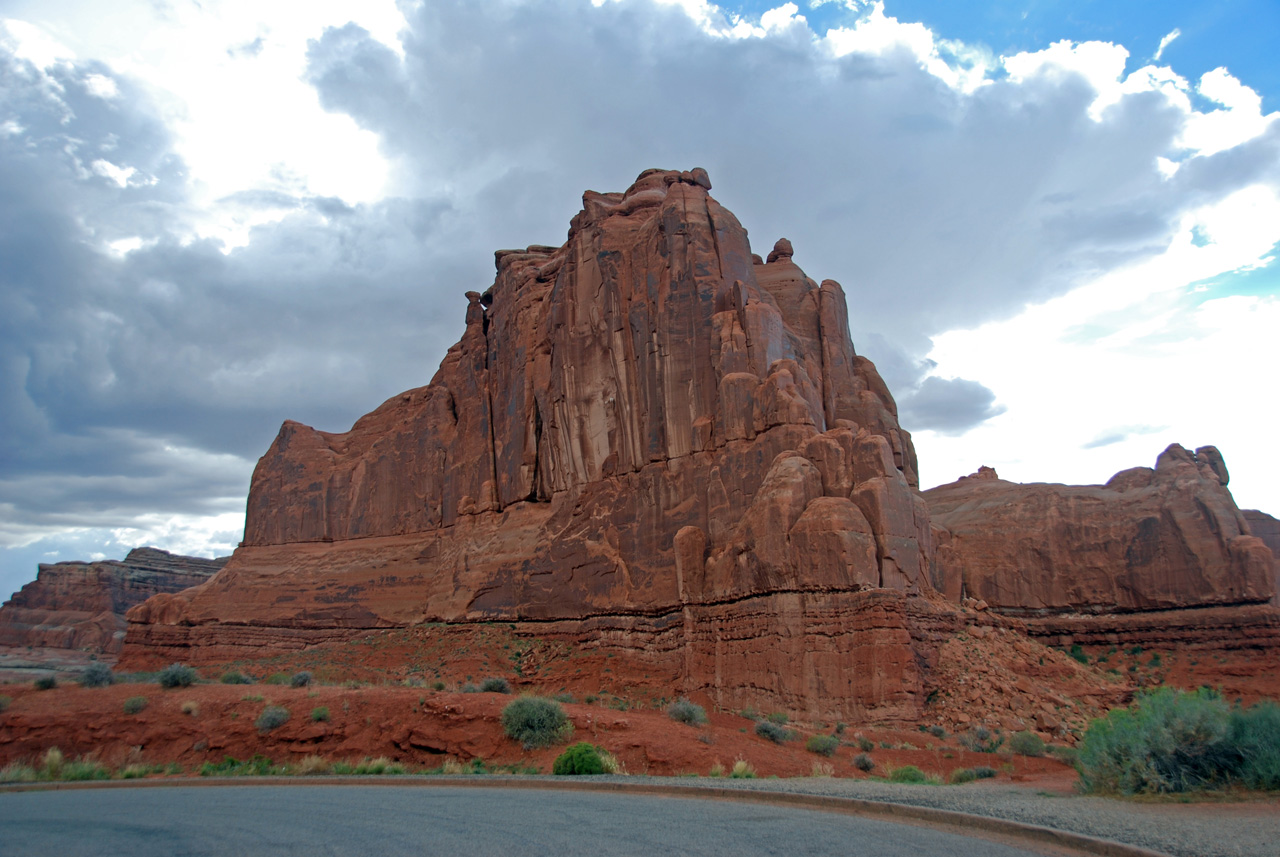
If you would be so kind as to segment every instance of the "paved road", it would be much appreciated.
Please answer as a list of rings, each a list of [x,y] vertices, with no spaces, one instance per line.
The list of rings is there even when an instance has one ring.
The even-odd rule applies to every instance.
[[[0,793],[0,855],[127,855],[131,857],[175,857],[182,855],[352,855],[367,857],[387,855],[553,855],[557,857],[668,854],[727,855],[731,857],[823,855],[998,857],[1025,857],[1041,853],[929,829],[831,813],[728,802],[629,795],[482,788],[317,786],[189,787]]]

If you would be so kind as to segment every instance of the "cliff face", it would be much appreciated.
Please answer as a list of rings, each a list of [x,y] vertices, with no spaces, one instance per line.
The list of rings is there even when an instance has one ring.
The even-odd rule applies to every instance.
[[[909,435],[898,426],[894,401],[871,363],[853,352],[843,291],[835,281],[814,282],[793,262],[790,242],[779,240],[767,261],[753,255],[740,223],[711,197],[706,173],[649,170],[624,193],[586,193],[565,245],[496,253],[496,281],[483,293],[467,292],[466,329],[429,385],[390,399],[344,434],[329,434],[289,421],[254,471],[244,545],[214,582],[181,596],[154,600],[131,614],[131,645],[165,651],[247,645],[252,635],[283,637],[428,621],[537,620],[597,634],[677,659],[690,689],[713,689],[727,702],[909,714],[918,688],[905,600],[929,589],[930,533],[927,508],[916,491],[916,461]]]
[[[1271,553],[1263,541],[1251,534],[1250,525],[1226,488],[1228,473],[1217,449],[1203,446],[1193,454],[1175,443],[1161,454],[1154,468],[1135,468],[1119,473],[1103,486],[1076,486],[1010,483],[999,479],[989,468],[965,479],[924,492],[938,539],[934,583],[951,597],[972,596],[1005,613],[1028,616],[1074,613],[1120,613],[1266,603],[1274,597],[1276,584]]]
[[[125,612],[157,594],[177,592],[205,582],[225,564],[226,558],[212,560],[176,555],[154,548],[139,548],[130,552],[123,561],[75,562],[39,565],[37,579],[26,585],[0,608],[0,645],[89,650],[112,653],[121,650],[126,625]]]

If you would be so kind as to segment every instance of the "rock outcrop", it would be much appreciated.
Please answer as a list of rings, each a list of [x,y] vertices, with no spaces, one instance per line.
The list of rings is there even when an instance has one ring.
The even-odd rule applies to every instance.
[[[177,592],[208,581],[226,562],[227,558],[213,560],[183,556],[152,548],[133,549],[123,561],[69,562],[39,565],[37,579],[27,584],[0,608],[0,646],[87,650],[102,653],[117,653],[123,644],[126,612],[156,594]]]
[[[1001,480],[990,470],[925,492],[937,540],[935,584],[951,598],[974,597],[1007,614],[1032,616],[1059,613],[1129,612],[1269,602],[1276,591],[1271,556],[1263,541],[1255,537],[1227,489],[1228,472],[1216,447],[1203,447],[1192,453],[1175,443],[1161,454],[1154,468],[1139,467],[1120,472],[1104,485],[1017,484]]]
[[[764,705],[822,716],[909,718],[919,703],[919,674],[909,617],[930,599],[931,533],[910,436],[898,426],[894,400],[871,363],[854,352],[841,285],[811,280],[794,262],[791,242],[779,240],[765,263],[752,254],[743,226],[710,196],[706,172],[648,170],[624,193],[586,193],[565,245],[497,252],[494,285],[466,293],[465,330],[429,385],[392,398],[340,435],[288,421],[253,473],[244,544],[216,579],[192,592],[155,599],[130,613],[130,649],[198,657],[201,649],[300,644],[319,635],[432,621],[529,621],[678,663],[687,690],[706,691],[726,705]]]
[[[1254,533],[1266,529],[1259,513],[1241,513],[1227,488],[1228,471],[1216,447],[1203,447],[1192,453],[1175,443],[1161,454],[1154,468],[1139,467],[1120,472],[1104,485],[1017,484],[1002,480],[988,467],[969,477],[924,492],[931,513],[936,549],[932,583],[951,599],[973,599],[1002,614],[1022,617],[1029,633],[1060,643],[1171,645],[1280,647],[1280,613],[1272,606],[1277,588],[1274,558],[1265,541]]]

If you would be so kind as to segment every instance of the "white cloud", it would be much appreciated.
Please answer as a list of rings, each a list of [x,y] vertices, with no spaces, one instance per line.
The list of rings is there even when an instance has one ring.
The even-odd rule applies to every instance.
[[[1176,28],[1161,38],[1161,40],[1153,58],[1156,62],[1160,60],[1166,48],[1176,39],[1181,35],[1180,29]]]

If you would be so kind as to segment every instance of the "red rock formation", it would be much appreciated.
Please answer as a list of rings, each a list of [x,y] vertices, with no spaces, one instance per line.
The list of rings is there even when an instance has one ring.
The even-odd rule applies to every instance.
[[[1243,510],[1243,515],[1250,528],[1251,533],[1262,540],[1272,552],[1275,575],[1275,594],[1273,598],[1273,603],[1280,607],[1280,520],[1270,515],[1257,510]]]
[[[727,703],[769,705],[833,716],[858,712],[905,718],[915,707],[919,681],[907,620],[909,599],[928,589],[931,537],[927,508],[916,492],[916,460],[909,434],[898,426],[894,401],[871,363],[853,352],[843,291],[835,281],[814,282],[793,262],[791,242],[780,240],[764,264],[751,253],[744,228],[709,195],[706,173],[649,170],[626,193],[587,193],[564,246],[497,252],[495,283],[483,293],[467,292],[466,329],[429,385],[392,398],[341,435],[287,422],[254,472],[244,544],[221,574],[196,591],[154,600],[131,613],[130,643],[138,653],[257,644],[265,634],[287,646],[313,635],[428,621],[529,620],[610,627],[619,646],[666,652],[681,661],[688,690],[706,689]]]
[[[1155,468],[1135,468],[1120,472],[1104,486],[1024,485],[996,479],[971,478],[925,491],[937,540],[935,583],[950,597],[972,596],[1005,613],[1025,615],[1126,612],[1268,602],[1276,589],[1270,554],[1263,542],[1249,534],[1249,527],[1226,487],[1227,471],[1216,448],[1203,446],[1193,454],[1175,444],[1161,453]]]
[[[182,556],[151,548],[137,548],[122,561],[40,563],[36,580],[26,585],[0,608],[0,646],[29,646],[41,648],[86,649],[98,652],[118,652],[123,644],[126,611],[159,593],[173,593],[205,582],[226,563],[226,558],[211,560]]]

